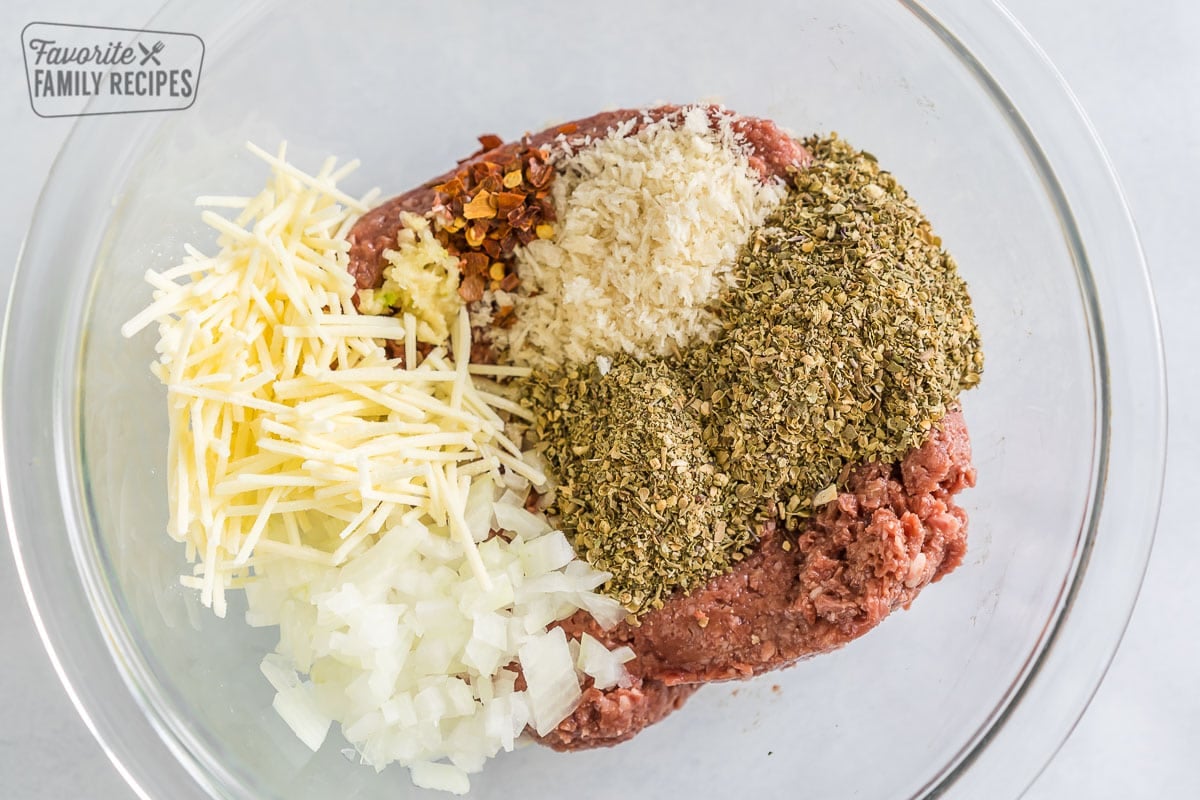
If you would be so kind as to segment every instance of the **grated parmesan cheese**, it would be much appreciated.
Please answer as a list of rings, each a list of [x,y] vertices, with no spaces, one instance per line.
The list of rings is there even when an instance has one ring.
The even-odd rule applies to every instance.
[[[695,341],[708,341],[719,324],[708,306],[733,284],[733,262],[753,227],[759,225],[787,193],[779,180],[765,183],[750,166],[744,147],[724,116],[713,130],[704,108],[692,107],[628,135],[635,121],[628,121],[605,137],[555,162],[560,174],[553,184],[552,196],[558,221],[553,239],[535,241],[516,251],[515,259],[522,283],[516,301],[516,323],[509,329],[494,332],[494,340],[515,362],[539,366],[586,362],[598,355],[628,353],[640,358],[669,354]]]
[[[449,526],[469,553],[468,563],[485,588],[490,580],[462,519],[470,477],[486,473],[499,484],[506,469],[539,486],[546,478],[507,435],[497,410],[514,411],[511,400],[475,385],[486,380],[467,367],[471,333],[461,303],[417,308],[423,317],[376,317],[359,313],[352,301],[355,285],[347,270],[349,228],[371,199],[354,200],[336,188],[336,181],[353,169],[329,159],[315,176],[287,164],[283,146],[276,157],[247,145],[271,166],[271,178],[255,198],[205,197],[202,203],[241,211],[231,220],[206,209],[201,218],[218,232],[218,252],[210,257],[189,246],[183,264],[161,273],[147,273],[154,301],[121,329],[127,337],[157,322],[159,359],[150,368],[168,388],[170,536],[187,544],[189,558],[198,562],[185,583],[200,587],[202,601],[224,616],[226,590],[248,578],[256,552],[336,566],[370,545],[384,527],[410,512]],[[450,353],[437,348],[418,366],[414,350],[418,335],[448,333]],[[413,357],[402,372],[384,350],[386,340],[402,341]],[[435,315],[450,315],[439,328]]]

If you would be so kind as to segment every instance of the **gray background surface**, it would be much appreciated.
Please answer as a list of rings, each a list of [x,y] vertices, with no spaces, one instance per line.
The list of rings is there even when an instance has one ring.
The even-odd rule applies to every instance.
[[[1068,742],[1026,795],[1033,800],[1065,798],[1200,798],[1200,771],[1194,763],[1200,748],[1200,696],[1194,676],[1200,659],[1200,609],[1192,600],[1200,562],[1190,504],[1200,480],[1200,463],[1193,455],[1200,446],[1200,317],[1193,308],[1200,297],[1200,271],[1196,263],[1196,186],[1200,185],[1200,6],[1191,0],[1056,0],[1009,0],[1008,6],[1037,39],[1074,88],[1112,156],[1139,227],[1159,301],[1168,362],[1171,438],[1162,517],[1147,579],[1125,640],[1097,696]],[[0,566],[0,800],[87,798],[91,800],[128,800],[133,797],[77,717],[51,669],[24,603],[11,557],[3,551]],[[122,0],[101,5],[81,0],[4,2],[0,15],[0,141],[5,165],[0,220],[0,293],[4,293],[42,183],[72,122],[68,119],[40,119],[29,108],[18,32],[30,20],[137,27],[152,17],[159,0]]]

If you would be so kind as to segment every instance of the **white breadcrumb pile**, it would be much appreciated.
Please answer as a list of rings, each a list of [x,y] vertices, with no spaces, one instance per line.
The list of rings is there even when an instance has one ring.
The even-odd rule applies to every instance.
[[[670,354],[693,343],[709,341],[719,324],[709,306],[733,283],[735,258],[751,232],[786,195],[786,186],[778,179],[767,182],[750,166],[744,141],[733,131],[729,116],[720,116],[714,126],[703,107],[691,107],[631,133],[638,120],[629,120],[586,147],[555,161],[559,174],[551,191],[557,218],[554,238],[534,241],[514,253],[521,286],[516,299],[516,323],[509,329],[494,332],[494,341],[516,363],[540,366],[588,362],[598,355],[630,354],[640,358]]]

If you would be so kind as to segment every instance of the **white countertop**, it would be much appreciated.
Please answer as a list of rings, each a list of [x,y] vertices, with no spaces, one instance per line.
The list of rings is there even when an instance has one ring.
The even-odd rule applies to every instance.
[[[1200,340],[1200,316],[1193,307],[1200,294],[1200,276],[1193,239],[1196,227],[1193,185],[1200,185],[1200,47],[1200,5],[1192,0],[1095,0],[1089,3],[1009,0],[1009,7],[1038,40],[1078,94],[1115,163],[1142,236],[1158,298],[1168,359],[1171,439],[1164,499],[1157,540],[1143,591],[1124,642],[1097,696],[1066,745],[1026,795],[1030,800],[1200,797],[1200,771],[1193,762],[1200,749],[1200,696],[1193,677],[1200,655],[1200,607],[1189,601],[1200,565],[1188,500],[1200,480],[1200,464],[1189,457],[1200,445],[1200,360],[1194,352]],[[10,553],[0,551],[0,676],[0,798],[19,800],[130,800],[133,796],[79,720],[54,675],[23,602]],[[159,0],[123,0],[100,5],[82,0],[16,0],[0,9],[0,110],[7,193],[0,202],[0,292],[4,293],[41,184],[72,121],[37,118],[29,107],[17,34],[28,21],[41,21],[138,27],[154,13]]]

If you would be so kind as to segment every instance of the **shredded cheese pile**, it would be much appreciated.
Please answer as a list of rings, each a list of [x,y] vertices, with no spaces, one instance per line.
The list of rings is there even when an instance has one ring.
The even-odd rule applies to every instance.
[[[680,118],[666,117],[630,135],[634,119],[555,163],[560,173],[551,193],[558,222],[552,239],[534,241],[516,251],[515,260],[522,287],[516,299],[516,322],[511,329],[494,331],[495,340],[515,362],[544,366],[589,362],[598,355],[631,354],[639,358],[670,355],[694,342],[708,341],[719,325],[709,306],[734,283],[734,261],[742,245],[787,193],[779,179],[764,183],[752,166],[727,117],[719,120],[714,131],[704,107],[691,107]]]
[[[450,332],[449,349],[437,347],[417,366],[417,319],[361,315],[352,304],[355,286],[347,270],[349,228],[372,198],[354,199],[335,187],[358,163],[340,167],[330,158],[316,175],[306,174],[285,161],[285,147],[275,157],[250,144],[248,148],[271,166],[270,181],[256,197],[200,197],[197,205],[239,210],[234,220],[205,209],[201,218],[218,232],[218,252],[210,257],[190,246],[181,265],[145,276],[155,290],[153,303],[121,328],[127,337],[157,322],[159,358],[150,369],[167,386],[169,415],[169,534],[186,545],[194,574],[182,577],[220,617],[226,612],[225,590],[245,583],[258,559],[287,557],[335,567],[369,545],[385,526],[422,518],[447,527],[465,548],[474,574],[485,588],[491,583],[463,514],[472,476],[490,473],[498,482],[504,469],[540,486],[546,479],[507,435],[497,409],[519,416],[528,414],[484,377],[521,374],[518,368],[469,366],[470,331],[466,311],[460,311]],[[409,369],[399,371],[383,347],[387,340],[403,342]]]

